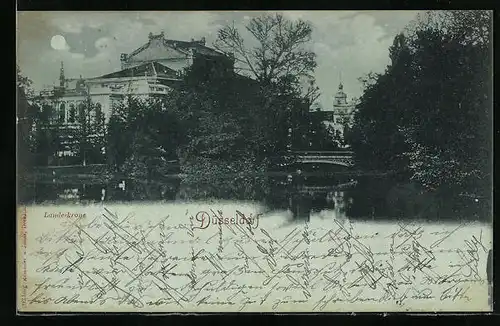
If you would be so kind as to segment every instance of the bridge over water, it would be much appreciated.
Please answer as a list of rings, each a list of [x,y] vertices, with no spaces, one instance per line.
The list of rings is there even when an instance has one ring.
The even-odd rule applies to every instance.
[[[56,166],[36,167],[33,174],[29,177],[35,179],[39,182],[59,183],[72,182],[83,182],[89,184],[104,184],[110,181],[113,177],[106,164],[92,164],[84,166],[80,165]],[[294,151],[287,154],[292,156],[293,165],[320,165],[325,164],[334,166],[338,166],[350,168],[354,165],[352,151],[342,150],[337,151]],[[169,163],[172,167],[172,171],[177,170],[179,165],[177,161],[170,161]],[[167,177],[178,177],[182,176],[179,172],[173,172]]]
[[[296,157],[296,162],[300,164],[327,164],[338,165],[346,167],[351,167],[354,165],[353,156],[353,152],[346,150],[340,150],[336,151],[297,151],[293,152]]]

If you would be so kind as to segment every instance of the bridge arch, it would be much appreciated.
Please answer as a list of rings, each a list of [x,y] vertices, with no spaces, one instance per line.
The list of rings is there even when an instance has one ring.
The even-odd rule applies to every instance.
[[[325,159],[311,160],[303,159],[299,159],[298,158],[297,163],[304,164],[321,164],[336,165],[346,167],[350,167],[354,164],[348,162],[333,160]]]

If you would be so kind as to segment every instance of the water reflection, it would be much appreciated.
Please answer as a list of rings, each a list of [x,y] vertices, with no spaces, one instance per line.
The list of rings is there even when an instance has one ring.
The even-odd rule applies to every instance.
[[[106,188],[102,185],[97,184],[73,183],[57,183],[32,183],[21,185],[22,191],[21,202],[26,203],[53,203],[57,204],[66,203],[95,202],[104,200],[103,192]]]
[[[284,177],[270,178],[269,187],[258,200],[266,205],[270,211],[289,211],[295,220],[309,220],[314,216],[324,219],[366,219],[373,220],[378,219],[410,217],[436,219],[456,219],[459,215],[474,219],[490,219],[490,201],[486,199],[459,197],[441,197],[414,189],[414,185],[398,184],[389,178],[361,177],[353,178],[342,176],[312,176],[299,172]],[[131,180],[114,180],[105,184],[51,183],[34,183],[22,185],[25,197],[24,202],[37,203],[49,202],[56,203],[108,202],[141,200],[160,201],[189,200],[191,186],[186,188],[179,179],[153,183],[147,183]],[[210,194],[210,189],[199,185],[195,190],[202,196]]]

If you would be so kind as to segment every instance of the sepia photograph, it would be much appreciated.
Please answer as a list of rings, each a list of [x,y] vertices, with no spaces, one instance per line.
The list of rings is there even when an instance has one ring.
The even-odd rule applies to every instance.
[[[16,32],[17,82],[17,312],[161,312],[423,312],[492,311],[493,285],[492,253],[493,243],[493,11],[478,10],[390,11],[18,11]]]

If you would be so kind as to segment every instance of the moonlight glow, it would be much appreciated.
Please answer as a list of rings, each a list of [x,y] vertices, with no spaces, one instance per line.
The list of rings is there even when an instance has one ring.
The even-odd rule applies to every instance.
[[[56,50],[62,50],[66,49],[67,45],[65,38],[61,35],[56,35],[52,37],[51,42],[51,47]]]

